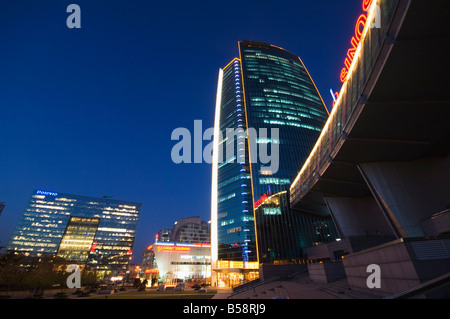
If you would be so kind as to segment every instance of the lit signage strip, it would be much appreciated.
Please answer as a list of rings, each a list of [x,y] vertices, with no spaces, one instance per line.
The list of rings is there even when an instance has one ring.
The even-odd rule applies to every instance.
[[[35,193],[38,195],[43,195],[54,196],[58,196],[58,193],[45,191],[39,190]]]
[[[190,252],[192,247],[193,248],[211,248],[211,244],[207,243],[183,243],[163,242],[159,242],[152,245],[151,245],[147,248],[148,250],[153,249],[154,246],[156,246],[156,251],[159,252],[163,251],[164,252]]]
[[[176,242],[178,243],[172,242],[159,242],[154,244],[154,245],[163,246],[169,246],[188,247],[203,247],[210,248],[211,246],[211,244],[207,243],[182,243]],[[152,245],[148,247],[151,248]]]
[[[162,252],[190,252],[190,247],[182,246],[159,246],[158,244],[157,249],[158,252],[164,251]]]
[[[367,13],[362,14],[358,17],[355,28],[355,35],[351,39],[350,43],[352,47],[347,51],[347,55],[344,61],[345,67],[341,71],[340,78],[341,82],[345,82],[347,79],[350,72],[351,66],[355,56],[356,52],[361,40],[366,23],[367,25],[368,16],[368,12],[374,0],[363,0],[362,7],[363,11]]]
[[[316,154],[319,148],[323,141],[325,135],[328,134],[329,127],[333,121],[338,108],[334,107],[314,147],[310,154],[304,163],[299,173],[294,181],[291,185],[290,189],[292,191],[300,180],[304,171],[308,168],[312,159]],[[363,9],[369,8],[368,12],[368,16],[367,20],[372,21],[376,18],[376,14],[379,14],[379,7],[375,5],[377,1],[370,0],[372,1],[365,0],[363,3]],[[337,99],[334,103],[338,105],[341,99],[341,94],[337,94]],[[360,51],[359,47],[355,54],[355,58],[359,57]],[[368,29],[366,27],[363,32],[362,37],[363,38],[365,37]],[[348,72],[348,76],[350,74],[354,66],[353,62],[351,68]],[[345,85],[342,86],[341,93],[345,86]],[[369,6],[373,4],[373,8]]]

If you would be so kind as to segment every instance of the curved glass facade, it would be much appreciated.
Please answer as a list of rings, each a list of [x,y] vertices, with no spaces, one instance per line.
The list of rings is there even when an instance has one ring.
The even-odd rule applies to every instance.
[[[277,171],[269,171],[260,160],[252,162],[252,178],[255,201],[263,194],[274,194],[286,190],[294,180],[317,140],[328,117],[328,112],[317,90],[301,60],[293,54],[275,46],[258,42],[244,41],[239,43],[245,89],[245,99],[247,112],[248,126],[258,129],[266,128],[268,132],[278,128],[279,136],[274,138],[270,136],[265,137],[258,135],[256,142],[258,149],[264,144],[271,147],[278,143],[279,163]]]
[[[283,192],[288,192],[289,188],[315,144],[328,117],[328,112],[309,74],[299,57],[285,50],[265,43],[242,40],[239,44],[239,57],[230,62],[226,67],[220,70],[216,109],[214,154],[217,158],[213,162],[212,207],[212,241],[213,267],[222,264],[241,265],[244,280],[254,263],[261,262],[258,249],[266,249],[263,242],[270,240],[275,229],[281,236],[267,245],[271,247],[293,243],[289,249],[292,253],[282,255],[289,259],[299,255],[299,248],[302,236],[290,234],[300,231],[297,227],[301,222],[292,223],[286,222],[291,215],[288,197],[284,196],[285,207],[261,207],[262,214],[257,214],[257,209],[269,196]],[[287,242],[283,236],[290,236],[297,239]],[[216,245],[217,252],[213,252]]]

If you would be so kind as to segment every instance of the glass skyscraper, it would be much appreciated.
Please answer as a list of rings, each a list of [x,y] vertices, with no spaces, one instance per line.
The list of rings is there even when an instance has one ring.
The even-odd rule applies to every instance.
[[[28,256],[40,256],[47,255],[63,257],[69,261],[96,270],[98,277],[118,275],[126,271],[132,254],[142,203],[106,198],[101,198],[37,190],[32,195],[15,229],[7,246],[7,250],[24,254]]]
[[[289,221],[289,201],[278,201],[284,203],[287,207],[277,206],[263,207],[260,214],[255,214],[258,208],[270,197],[288,192],[290,185],[294,180],[317,140],[328,117],[328,111],[307,70],[299,57],[281,48],[269,44],[247,40],[239,42],[239,56],[219,71],[215,123],[215,133],[213,157],[211,234],[212,234],[212,262],[220,277],[220,269],[231,268],[231,263],[242,266],[243,271],[236,271],[242,279],[251,279],[253,270],[258,267],[259,258],[264,252],[257,253],[262,249],[276,250],[273,244],[257,239],[268,237],[262,231],[275,227],[281,227],[280,231],[288,237],[287,231],[296,232],[295,226]],[[276,224],[258,228],[258,225],[265,225],[277,215]],[[229,270],[226,276],[228,280],[232,281]]]

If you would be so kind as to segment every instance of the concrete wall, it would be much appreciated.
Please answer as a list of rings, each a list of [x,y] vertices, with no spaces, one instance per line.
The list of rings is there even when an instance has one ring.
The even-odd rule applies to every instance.
[[[259,278],[263,281],[269,279],[273,277],[277,277],[281,278],[290,276],[294,274],[307,271],[307,264],[299,264],[275,265],[261,264],[259,268]]]
[[[346,274],[343,265],[341,261],[335,262],[326,262],[320,263],[308,264],[308,271],[310,280],[316,282],[327,283],[335,281],[346,277]]]
[[[341,252],[345,251],[350,254],[383,244],[394,240],[396,236],[390,235],[392,236],[359,236],[344,238],[342,240],[316,246],[304,248],[304,253],[309,260],[318,261],[325,260],[329,260],[333,261],[342,257],[338,254],[335,254],[335,252]]]
[[[424,232],[425,236],[435,236],[443,234],[450,233],[450,210],[446,210],[440,214],[433,216],[422,221],[421,224],[422,228]]]
[[[379,235],[383,236],[388,235],[393,235],[393,231],[387,221],[374,198],[370,195],[365,197],[356,198],[336,197],[324,197],[331,211],[334,220],[338,227],[339,231],[343,237],[358,236],[365,236],[370,235],[375,236]]]
[[[440,241],[423,240],[411,241],[401,239],[347,256],[343,259],[343,263],[345,270],[349,286],[355,290],[374,295],[385,297],[413,288],[422,283],[446,273],[450,271],[450,249],[447,253],[434,251],[432,247],[438,245]],[[367,271],[367,267],[372,264],[380,265],[381,283],[381,288],[374,288],[370,289],[367,285],[367,280],[371,273]],[[414,245],[425,245],[423,254]]]
[[[420,281],[406,246],[400,241],[396,241],[386,245],[382,245],[365,251],[348,256],[344,258],[343,262],[349,286],[355,290],[373,294],[383,297],[411,288],[420,284]],[[380,266],[381,272],[381,288],[368,289],[367,280],[370,274],[367,271],[367,267],[372,264],[376,264]]]

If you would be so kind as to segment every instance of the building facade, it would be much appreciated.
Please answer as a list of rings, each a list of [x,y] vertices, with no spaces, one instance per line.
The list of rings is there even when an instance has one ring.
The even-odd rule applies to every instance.
[[[197,216],[195,217],[190,217],[179,220],[175,222],[174,226],[170,232],[169,241],[173,242],[198,243],[210,243],[210,231],[208,223],[202,220]]]
[[[143,252],[141,272],[144,278],[148,280],[149,285],[154,285],[158,282],[166,284],[175,284],[179,282],[199,281],[203,283],[209,282],[211,275],[211,250],[209,225],[199,217],[195,216],[181,219],[175,222],[173,228],[164,228],[159,231],[155,239],[155,243],[147,247]]]
[[[273,216],[291,213],[288,206],[262,210],[263,214],[255,214],[254,210],[268,197],[288,191],[291,184],[294,180],[314,145],[328,117],[328,111],[319,93],[303,63],[299,57],[281,48],[265,43],[250,41],[240,41],[239,46],[239,57],[233,60],[219,72],[216,106],[212,182],[211,232],[212,236],[212,260],[219,284],[226,278],[239,276],[243,281],[253,279],[260,260],[259,247],[262,247],[258,237],[267,238],[270,227],[257,227],[275,220]],[[279,224],[272,226],[280,228],[281,233],[296,232],[287,222],[278,218]],[[292,242],[294,253],[286,257],[290,259],[299,256],[301,244],[299,240]],[[235,269],[225,268],[221,264],[230,264],[243,266]]]
[[[181,282],[197,282],[208,283],[211,276],[211,245],[208,243],[184,243],[162,242],[156,243],[150,248],[153,252],[156,261],[159,277],[159,282],[166,284],[175,284]]]
[[[163,228],[157,233],[156,238],[155,240],[158,241],[167,242],[171,241],[170,238],[172,230],[172,228]]]
[[[63,257],[69,261],[96,271],[99,277],[117,276],[126,273],[128,265],[130,261],[140,215],[142,208],[142,203],[112,199],[68,194],[37,190],[32,195],[15,229],[7,246],[7,250],[35,257],[47,255]]]
[[[289,197],[289,191],[284,191],[276,194],[265,197],[255,205],[255,212],[256,228],[258,231],[258,242],[259,262],[263,264],[280,264],[304,262],[309,257],[306,251],[307,247],[313,246],[334,241],[339,236],[334,223],[331,217],[321,216],[304,212],[295,212],[290,208]]]

